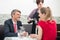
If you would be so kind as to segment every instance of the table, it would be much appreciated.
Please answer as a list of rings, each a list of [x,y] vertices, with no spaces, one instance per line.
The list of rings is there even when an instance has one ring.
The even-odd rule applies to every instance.
[[[24,37],[7,37],[3,40],[38,40],[36,38]]]

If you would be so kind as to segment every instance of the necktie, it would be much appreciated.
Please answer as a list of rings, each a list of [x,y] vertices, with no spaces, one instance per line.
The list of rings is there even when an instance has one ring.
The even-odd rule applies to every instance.
[[[17,30],[17,26],[18,25],[14,24],[14,31],[16,34]]]

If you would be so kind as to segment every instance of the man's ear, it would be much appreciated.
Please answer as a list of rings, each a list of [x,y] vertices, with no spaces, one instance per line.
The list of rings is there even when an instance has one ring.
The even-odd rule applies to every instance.
[[[11,16],[14,17],[14,15]]]

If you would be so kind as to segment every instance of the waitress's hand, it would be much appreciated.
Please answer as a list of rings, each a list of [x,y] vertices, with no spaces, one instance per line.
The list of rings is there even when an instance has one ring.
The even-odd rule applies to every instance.
[[[28,18],[28,21],[30,21],[34,19]]]
[[[28,18],[28,23],[31,23],[33,20],[34,19]]]

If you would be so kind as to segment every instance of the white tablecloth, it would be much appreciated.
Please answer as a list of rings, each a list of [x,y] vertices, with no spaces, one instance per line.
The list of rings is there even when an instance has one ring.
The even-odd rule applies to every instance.
[[[24,37],[7,37],[3,40],[38,40],[36,38]]]

